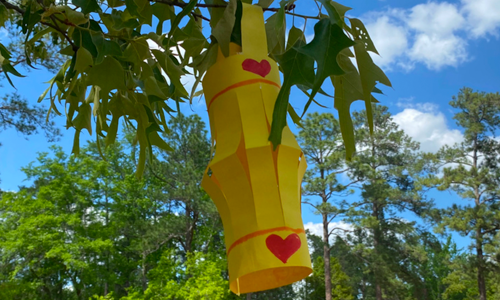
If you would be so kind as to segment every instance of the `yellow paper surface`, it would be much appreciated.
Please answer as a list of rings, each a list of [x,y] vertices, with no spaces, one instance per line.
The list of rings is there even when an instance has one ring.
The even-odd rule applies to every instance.
[[[207,72],[203,80],[203,85],[210,121],[212,136],[215,141],[215,154],[207,169],[211,171],[211,175],[205,174],[202,185],[214,201],[223,220],[231,290],[236,293],[245,293],[269,289],[292,283],[309,275],[312,271],[307,242],[301,217],[300,186],[306,167],[305,158],[289,128],[285,126],[282,143],[275,152],[268,140],[274,106],[280,85],[279,69],[276,63],[268,57],[262,8],[243,3],[242,28],[242,48],[232,43],[229,57],[219,56],[217,61]]]

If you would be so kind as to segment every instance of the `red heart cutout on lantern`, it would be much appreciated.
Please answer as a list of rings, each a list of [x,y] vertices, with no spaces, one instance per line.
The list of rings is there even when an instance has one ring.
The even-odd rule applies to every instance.
[[[243,70],[251,72],[261,76],[262,77],[266,77],[269,73],[271,71],[271,67],[270,63],[266,60],[261,60],[261,62],[260,63],[253,59],[245,59],[242,64]]]
[[[301,245],[301,241],[299,235],[295,234],[291,234],[284,239],[277,235],[273,234],[266,238],[266,245],[269,250],[279,259],[285,264],[289,258],[299,249]]]

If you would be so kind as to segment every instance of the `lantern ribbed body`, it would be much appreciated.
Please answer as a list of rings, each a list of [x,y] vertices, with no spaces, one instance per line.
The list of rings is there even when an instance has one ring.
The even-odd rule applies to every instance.
[[[289,127],[284,127],[282,142],[275,151],[268,140],[275,101],[280,89],[280,78],[277,64],[266,55],[267,48],[262,51],[249,51],[244,43],[251,44],[245,34],[249,32],[248,23],[256,18],[260,23],[255,25],[252,39],[261,38],[260,48],[266,45],[262,13],[260,9],[260,17],[254,6],[244,4],[242,23],[242,34],[243,52],[237,45],[231,44],[231,55],[225,57],[220,54],[218,60],[207,72],[203,80],[203,87],[209,115],[212,138],[215,142],[215,154],[208,167],[202,185],[217,206],[223,222],[230,280],[230,289],[236,293],[247,293],[279,287],[300,280],[311,273],[311,263],[301,215],[301,197],[300,186],[306,167],[305,158]]]

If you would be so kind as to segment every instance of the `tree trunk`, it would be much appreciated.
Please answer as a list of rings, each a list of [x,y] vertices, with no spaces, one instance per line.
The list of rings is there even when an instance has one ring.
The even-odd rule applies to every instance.
[[[480,300],[486,300],[486,288],[484,271],[484,258],[482,245],[483,241],[483,233],[481,227],[478,225],[476,225],[476,240],[477,262],[477,273],[478,287],[480,296]],[[477,143],[478,137],[477,134],[474,139],[473,148],[473,168],[477,170],[478,168],[478,141]],[[475,203],[477,209],[481,206],[481,197],[479,191],[479,187],[475,185],[474,189],[475,197]],[[476,215],[476,221],[478,218]]]
[[[378,272],[378,266],[375,266],[374,273],[375,281],[375,285],[376,299],[379,300],[383,300],[382,293],[382,289],[380,285],[380,278]],[[379,244],[380,232],[380,228],[378,227],[373,229],[373,236],[374,253],[378,253]],[[372,216],[378,220],[379,220],[378,204],[374,203],[373,202],[372,211]],[[380,224],[376,225],[380,227]]]
[[[482,235],[481,230],[479,227],[477,230],[476,246],[477,254],[477,273],[478,287],[480,296],[480,300],[485,300],[487,299],[486,294],[485,272],[484,267],[484,258],[482,246]]]
[[[141,276],[142,288],[143,291],[146,291],[147,287],[147,282],[146,273],[147,275],[146,268],[146,257],[147,257],[145,253],[143,253],[142,256],[142,272]]]
[[[325,282],[325,300],[332,300],[332,286],[331,275],[330,254],[330,250],[328,238],[329,237],[328,222],[328,215],[325,213],[323,213],[323,240],[324,244],[323,249],[324,268]]]
[[[380,284],[377,283],[375,289],[376,287],[376,298],[377,300],[381,300],[383,299],[382,296],[382,290]]]

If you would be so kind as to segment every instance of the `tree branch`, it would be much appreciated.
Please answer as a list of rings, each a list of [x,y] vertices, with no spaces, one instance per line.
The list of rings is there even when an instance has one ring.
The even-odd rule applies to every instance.
[[[302,201],[301,203],[310,205],[311,206],[317,210],[317,206],[316,206],[311,203],[306,201]]]
[[[17,6],[8,2],[5,0],[0,0],[1,3],[8,9],[14,10],[18,12],[19,13],[24,15],[24,10]]]
[[[71,39],[68,35],[66,31],[61,29],[57,24],[52,15],[51,18],[53,20],[54,24],[49,23],[41,21],[39,22],[44,25],[52,28],[59,32],[69,43],[72,47],[75,52],[78,48]],[[25,12],[22,8],[11,3],[10,3],[6,0],[0,0],[0,4],[1,2],[7,9],[14,10],[20,14],[24,16]]]
[[[186,7],[189,3],[184,3],[173,0],[149,0],[149,1],[163,4],[171,6],[176,6],[182,8]],[[298,14],[291,12],[291,10],[295,7],[293,6],[288,6],[290,7],[285,7],[285,13],[292,16],[300,17],[306,19],[320,19],[320,17],[316,16],[309,16]],[[194,6],[201,8],[224,8],[228,6],[225,4],[208,4],[198,3]],[[276,12],[280,10],[280,8],[272,8],[268,7],[270,8],[263,8],[262,7],[263,11],[267,11]],[[209,20],[208,18],[202,17],[205,20]]]
[[[345,229],[338,227],[334,227],[336,228],[332,228],[328,234],[330,236],[332,233],[333,235],[334,230],[340,230],[346,232],[353,232],[353,230]]]

